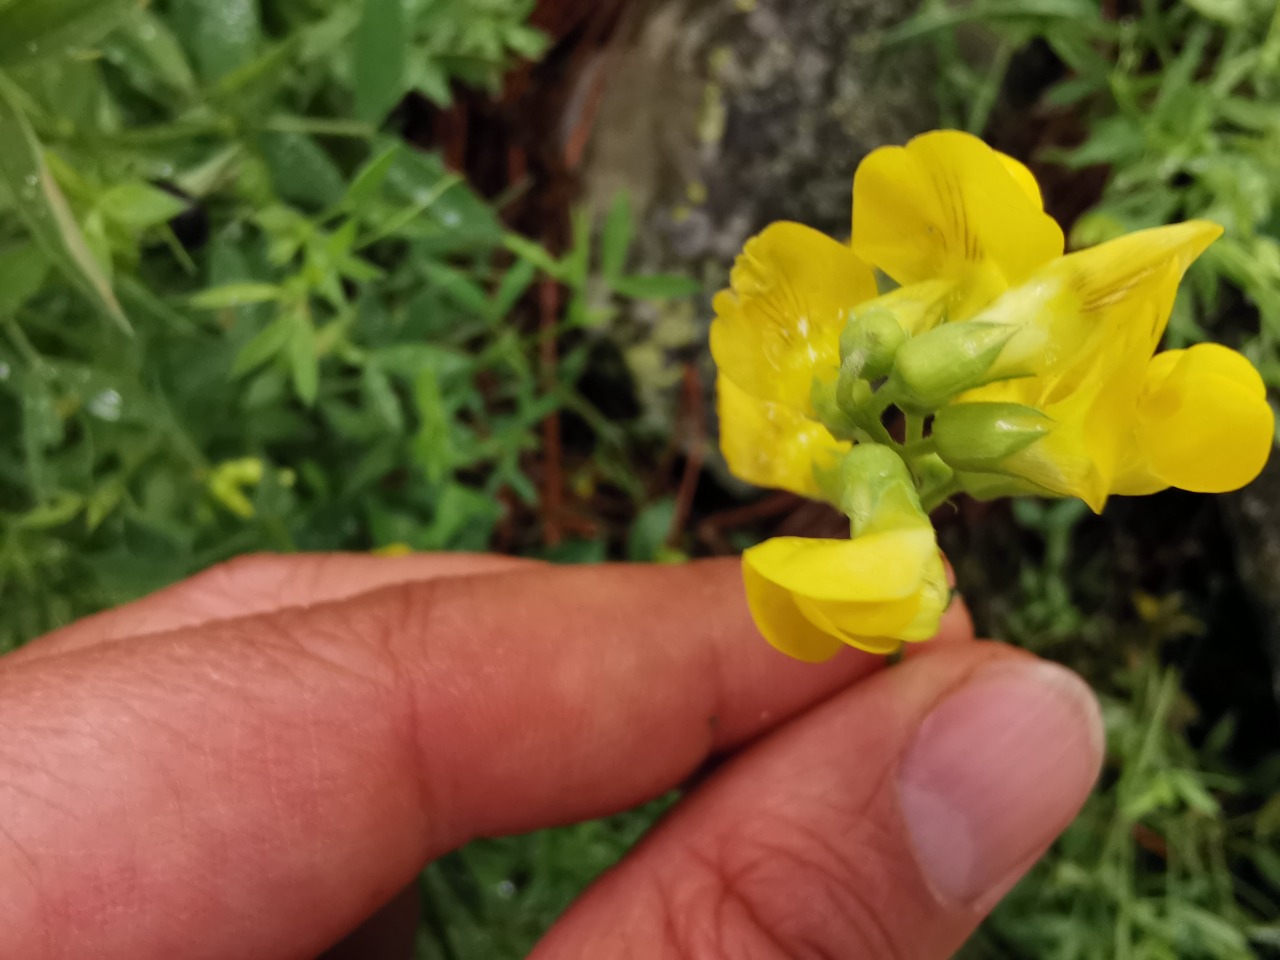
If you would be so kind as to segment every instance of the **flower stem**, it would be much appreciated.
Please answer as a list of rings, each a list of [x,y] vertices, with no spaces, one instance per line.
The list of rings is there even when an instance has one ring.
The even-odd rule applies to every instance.
[[[922,492],[921,497],[922,508],[926,513],[930,514],[952,497],[963,490],[959,481],[954,479],[936,488]]]
[[[903,446],[902,451],[903,455],[909,462],[917,458],[933,453],[936,448],[935,441],[931,438],[918,438],[913,440],[908,437],[908,442]]]
[[[924,439],[924,417],[908,413],[904,415],[905,417],[905,430],[904,439],[907,450],[911,449],[912,445]]]

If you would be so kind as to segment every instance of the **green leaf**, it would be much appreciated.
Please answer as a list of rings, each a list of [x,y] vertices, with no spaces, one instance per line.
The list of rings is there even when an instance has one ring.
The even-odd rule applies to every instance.
[[[689,277],[669,274],[650,275],[619,278],[613,282],[612,286],[615,292],[622,296],[635,300],[658,299],[677,299],[692,296],[701,291],[701,284]]]
[[[0,76],[0,182],[11,196],[14,207],[35,240],[64,276],[127,334],[132,331],[101,267],[92,254],[66,200],[44,161],[43,150],[30,125],[13,100],[7,85]]]
[[[262,38],[258,0],[171,0],[170,18],[194,61],[201,77],[206,80],[218,80],[249,64],[258,53]]]
[[[430,368],[419,370],[413,381],[413,398],[419,416],[420,424],[413,446],[415,456],[429,483],[439,485],[454,467],[455,455],[450,429],[450,421],[436,371]]]
[[[88,500],[86,506],[86,522],[90,531],[96,530],[106,518],[113,512],[123,499],[126,491],[124,484],[118,477],[109,481],[95,491]]]
[[[108,190],[99,200],[99,208],[110,219],[126,227],[141,231],[170,221],[187,210],[187,203],[167,192],[141,182],[120,184]]]
[[[886,32],[881,39],[882,50],[915,42],[935,34],[949,32],[962,25],[975,22],[993,26],[1002,21],[1017,23],[1035,19],[1088,23],[1098,20],[1097,0],[992,0],[953,8],[941,7],[927,7],[898,26]]]
[[[7,0],[0,8],[0,66],[7,67],[40,59],[65,57],[68,50],[93,44],[107,34],[125,13],[141,6],[141,0]]]
[[[569,565],[591,565],[604,563],[607,559],[607,545],[603,539],[595,540],[571,540],[541,551],[540,557],[554,564]]]
[[[620,193],[611,206],[604,225],[602,241],[602,271],[606,279],[615,280],[622,276],[634,234],[634,225],[629,197],[624,193]]]
[[[343,206],[349,208],[358,208],[368,201],[373,199],[381,190],[402,148],[399,143],[394,143],[368,161],[354,176],[343,200]]]
[[[390,430],[398,434],[404,432],[405,420],[402,406],[389,377],[384,371],[374,364],[365,366],[362,375],[362,383],[364,395],[370,407]]]
[[[140,90],[159,101],[169,91],[189,98],[196,90],[196,78],[181,44],[164,19],[148,10],[139,10],[109,37],[106,46],[106,55],[110,61],[117,64]]]
[[[85,505],[85,499],[79,495],[65,491],[58,491],[49,502],[37,507],[18,518],[17,524],[20,529],[39,530],[50,529],[67,523],[81,512]]]
[[[665,498],[647,506],[635,519],[628,540],[628,557],[632,562],[647,563],[655,561],[663,555],[674,523],[677,502],[672,498]]]
[[[405,92],[405,77],[411,34],[406,21],[405,0],[364,0],[362,18],[355,37],[355,65],[354,74],[357,117],[371,123],[379,123],[398,102]]]
[[[284,294],[284,289],[274,284],[248,282],[224,285],[205,290],[191,298],[191,305],[197,309],[220,310],[281,300]]]
[[[561,279],[565,271],[561,264],[540,245],[517,234],[506,234],[502,242],[504,247],[519,258],[532,264],[554,279]]]
[[[310,137],[295,133],[264,133],[258,139],[262,154],[267,164],[275,190],[282,199],[307,207],[318,209],[333,207],[341,201],[346,189],[344,177],[325,151]]]
[[[290,341],[292,333],[289,317],[279,317],[252,338],[239,352],[234,362],[231,372],[231,377],[239,377],[255,369],[275,357]]]
[[[317,351],[315,329],[310,319],[301,315],[293,321],[289,345],[289,355],[290,369],[295,389],[299,398],[307,406],[313,406],[318,396],[319,382],[319,359]]]
[[[483,317],[489,316],[490,302],[484,290],[475,282],[459,271],[439,263],[425,262],[420,266],[424,273],[432,282],[441,294],[456,305],[476,316]]]
[[[1237,26],[1242,24],[1246,21],[1249,11],[1248,3],[1244,0],[1185,0],[1186,4],[1205,17],[1230,26]]]
[[[380,349],[372,353],[371,358],[380,368],[391,374],[412,381],[422,370],[430,370],[445,379],[471,370],[472,360],[466,353],[428,344],[404,343]]]
[[[14,316],[42,287],[49,271],[49,261],[40,249],[33,244],[25,244],[0,251],[0,319]]]
[[[448,75],[440,64],[427,55],[414,61],[410,67],[407,85],[410,89],[418,90],[439,107],[446,109],[453,104],[453,94]]]
[[[495,294],[491,311],[493,318],[501,319],[507,316],[520,301],[536,279],[538,268],[528,260],[519,260],[506,272]]]

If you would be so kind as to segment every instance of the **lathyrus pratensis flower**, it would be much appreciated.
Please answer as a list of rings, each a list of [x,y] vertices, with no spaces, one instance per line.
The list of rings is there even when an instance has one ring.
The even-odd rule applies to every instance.
[[[743,571],[752,612],[765,638],[785,652],[809,661],[828,658],[846,644],[881,653],[934,636],[949,595],[929,511],[954,493],[1077,496],[1099,511],[1109,495],[1151,493],[1171,485],[1207,493],[1239,488],[1266,464],[1275,423],[1261,378],[1244,356],[1211,343],[1157,355],[1182,274],[1222,231],[1214,224],[1195,222],[1144,231],[1064,257],[1062,229],[1044,212],[1041,192],[1028,168],[966,134],[942,130],[871,154],[855,174],[852,240],[847,245],[793,222],[774,224],[747,244],[716,304],[710,342],[717,365],[722,448],[729,468],[744,480],[827,500],[850,516],[850,540],[776,539],[746,551]],[[894,405],[906,412],[906,437],[897,441],[884,425]],[[894,288],[879,292],[876,271]]]

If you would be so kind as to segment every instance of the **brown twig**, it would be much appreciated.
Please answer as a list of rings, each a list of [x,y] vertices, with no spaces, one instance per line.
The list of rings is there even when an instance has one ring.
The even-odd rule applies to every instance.
[[[560,417],[558,412],[552,412],[542,423],[544,453],[542,499],[543,540],[546,546],[553,547],[563,542],[563,536],[560,521],[564,508],[563,467],[563,455]],[[543,390],[549,393],[556,389],[558,356],[556,332],[560,300],[560,289],[553,280],[543,280],[539,287],[540,331],[540,362]]]
[[[676,505],[667,542],[674,547],[682,535],[689,518],[705,458],[704,448],[706,437],[705,406],[699,374],[695,362],[687,362],[684,367],[683,388],[683,403],[687,433],[686,439],[687,451],[685,466],[676,498]]]
[[[754,503],[716,513],[702,521],[698,526],[699,534],[713,534],[736,529],[756,521],[780,515],[789,512],[802,502],[801,498],[794,494],[782,492],[774,494]]]

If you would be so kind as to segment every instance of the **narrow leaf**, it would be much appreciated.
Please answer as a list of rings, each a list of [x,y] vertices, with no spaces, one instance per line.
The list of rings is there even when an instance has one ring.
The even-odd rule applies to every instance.
[[[411,36],[407,26],[404,0],[364,0],[363,14],[355,39],[355,86],[357,115],[369,123],[379,123],[405,93],[405,75]]]
[[[280,286],[264,283],[237,283],[212,288],[195,295],[190,301],[192,306],[197,309],[219,310],[280,300],[284,292]]]
[[[65,57],[67,50],[95,43],[108,33],[128,10],[141,8],[142,0],[9,0],[3,6],[3,27],[0,31],[0,66],[6,67],[47,58]]]
[[[42,287],[49,271],[49,262],[41,250],[33,244],[28,243],[0,251],[0,320],[14,316]]]
[[[45,163],[42,146],[4,84],[0,84],[0,182],[12,196],[15,208],[35,240],[65,277],[126,333],[132,331],[101,267],[92,254],[66,200]]]
[[[620,193],[611,206],[604,225],[602,241],[602,271],[605,277],[612,280],[621,277],[632,242],[634,230],[630,200],[626,193]]]
[[[657,274],[653,275],[620,278],[613,283],[613,290],[624,297],[638,300],[651,299],[677,299],[694,295],[701,290],[701,285],[694,279],[680,275]]]
[[[318,396],[319,380],[319,360],[317,352],[315,330],[309,318],[299,317],[293,321],[289,349],[290,368],[295,389],[300,400],[309,407],[314,404]]]

